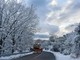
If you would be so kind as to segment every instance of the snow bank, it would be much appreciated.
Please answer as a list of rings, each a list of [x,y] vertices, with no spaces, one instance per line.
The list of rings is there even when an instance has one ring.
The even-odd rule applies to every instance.
[[[73,58],[69,55],[65,55],[58,53],[60,52],[56,53],[58,52],[53,52],[56,57],[57,60],[80,60],[80,58]]]
[[[58,52],[53,52],[49,50],[44,50],[44,51],[53,53],[55,55],[56,59],[57,60],[80,60],[80,58],[71,58],[71,56],[69,55],[64,55]]]
[[[15,58],[21,57],[27,55],[33,54],[33,52],[29,52],[31,53],[27,53],[14,55],[2,57],[0,57],[0,60],[9,60]]]

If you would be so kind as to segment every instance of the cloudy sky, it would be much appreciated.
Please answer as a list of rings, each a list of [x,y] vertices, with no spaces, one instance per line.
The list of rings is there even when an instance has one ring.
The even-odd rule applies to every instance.
[[[76,25],[76,24],[80,22],[80,0],[26,0],[26,3],[29,5],[33,4],[37,9],[36,12],[38,14],[40,22],[39,24],[40,30],[39,32],[48,33],[52,34],[56,34],[60,36],[64,34],[68,33],[72,31]]]

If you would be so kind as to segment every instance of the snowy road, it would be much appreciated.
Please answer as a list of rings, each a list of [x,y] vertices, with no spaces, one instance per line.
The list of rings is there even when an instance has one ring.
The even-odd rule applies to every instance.
[[[56,60],[54,55],[52,53],[48,52],[43,52],[40,54],[33,54],[25,56],[15,59],[12,60]]]

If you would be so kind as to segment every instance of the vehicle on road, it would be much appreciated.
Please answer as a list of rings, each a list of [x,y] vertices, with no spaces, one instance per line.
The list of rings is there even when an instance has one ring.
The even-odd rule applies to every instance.
[[[36,45],[35,43],[31,49],[33,51],[35,52],[33,53],[41,53],[43,50],[43,48],[41,48],[41,44],[40,43],[36,43]]]

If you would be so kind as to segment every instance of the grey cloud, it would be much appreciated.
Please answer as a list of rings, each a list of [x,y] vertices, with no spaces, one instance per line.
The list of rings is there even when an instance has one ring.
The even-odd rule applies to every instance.
[[[62,19],[67,18],[68,18],[80,10],[80,0],[73,0],[72,4],[69,5],[66,9],[66,10],[70,10],[65,14],[66,13],[61,14],[61,18],[64,18]],[[65,10],[65,12],[66,12],[66,11]]]
[[[59,31],[59,27],[54,25],[50,25],[46,23],[41,23],[39,27],[40,27],[42,32],[49,32],[51,35],[51,33],[54,34],[58,32]]]
[[[47,2],[46,0],[29,0],[30,5],[31,4],[35,4],[34,5],[39,7],[44,6],[48,3]]]
[[[73,11],[76,10],[80,10],[80,0],[74,0],[70,7]]]
[[[80,0],[72,0],[72,3],[67,6],[64,5],[65,6],[61,5],[63,6],[56,5],[58,6],[53,6],[52,10],[54,10],[52,11],[57,13],[58,12],[59,14],[58,16],[55,14],[54,14],[48,19],[51,20],[49,19],[53,20],[51,19],[59,21],[57,20],[59,20],[63,21],[67,19],[68,18],[69,18],[78,11],[80,10]],[[66,7],[65,12],[61,13],[60,13],[61,11],[62,9],[63,8]],[[59,18],[59,19],[56,18],[60,17]],[[67,3],[65,4],[67,5]],[[59,13],[58,11],[60,11]],[[56,15],[56,16],[55,17],[55,15]]]
[[[28,3],[29,5],[32,4],[37,8],[37,11],[36,11],[41,20],[45,20],[46,18],[47,13],[49,12],[49,8],[48,5],[50,2],[50,0],[28,0]]]
[[[54,26],[54,25],[49,25],[45,23],[45,20],[47,18],[46,16],[50,11],[49,9],[51,9],[51,12],[54,12],[51,17],[48,18],[48,21],[50,21],[50,20],[55,20],[56,22],[58,22],[58,23],[56,23],[54,21],[55,25],[58,25],[58,23],[60,23],[61,22],[66,24],[65,20],[67,20],[68,23],[69,19],[71,19],[71,17],[73,17],[73,15],[75,15],[76,12],[77,12],[78,10],[80,10],[80,0],[72,0],[72,3],[70,4],[67,3],[67,2],[65,2],[65,1],[63,2],[64,4],[62,4],[62,2],[59,1],[63,1],[63,0],[56,0],[60,2],[57,6],[48,6],[49,3],[51,2],[51,0],[28,0],[28,3],[30,5],[30,4],[33,4],[35,7],[37,7],[37,11],[36,11],[39,17],[40,17],[40,20],[42,23],[40,23],[40,27],[42,31],[48,31],[49,33],[55,33],[59,31],[59,27],[58,26]],[[66,29],[71,30],[74,26],[71,25],[71,26],[67,26]],[[61,12],[63,8],[65,11],[64,12]],[[59,17],[59,19],[57,19]],[[65,0],[68,1],[68,0]],[[61,4],[61,5],[58,5]],[[73,27],[71,28],[71,27]],[[65,3],[64,3],[65,2]],[[67,6],[66,6],[67,5]],[[65,8],[65,9],[64,8]]]
[[[70,31],[74,31],[74,30],[78,25],[78,23],[74,23],[76,24],[72,24],[64,28],[67,30]]]
[[[61,7],[57,5],[57,6],[52,7],[52,9],[54,12],[57,11],[61,10],[62,7]]]
[[[47,27],[47,31],[48,30],[50,34],[53,34],[59,31],[59,27],[54,25],[50,25]]]

